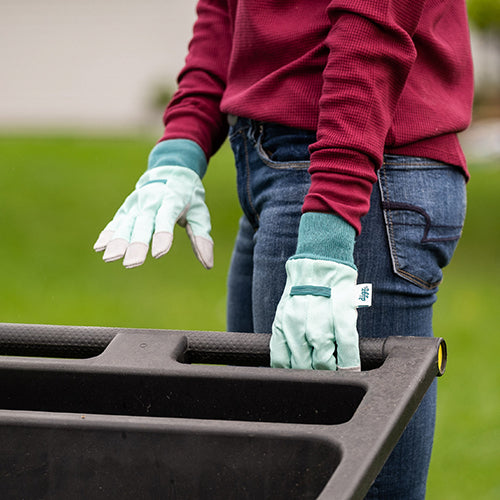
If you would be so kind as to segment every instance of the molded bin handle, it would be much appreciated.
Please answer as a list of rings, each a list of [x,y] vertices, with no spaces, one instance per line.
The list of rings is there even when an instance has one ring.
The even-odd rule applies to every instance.
[[[215,332],[143,329],[102,327],[0,323],[0,355],[72,358],[80,359],[93,357],[102,353],[118,333],[137,334],[152,333],[182,335],[187,339],[187,347],[182,361],[190,363],[225,364],[241,366],[269,366],[269,334]],[[360,348],[362,369],[367,370],[379,367],[394,348],[411,349],[414,343],[422,347],[422,342],[426,342],[429,349],[435,350],[436,366],[436,375],[443,376],[446,366],[447,352],[445,339],[389,336],[385,338],[360,338]]]

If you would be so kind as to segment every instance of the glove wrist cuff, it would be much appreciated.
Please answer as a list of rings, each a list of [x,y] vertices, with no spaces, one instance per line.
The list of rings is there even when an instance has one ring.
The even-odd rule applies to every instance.
[[[199,145],[193,141],[185,139],[173,139],[160,142],[154,147],[150,153],[148,161],[148,170],[158,167],[171,165],[187,167],[197,173],[200,178],[203,178],[207,169],[207,160],[205,154]]]
[[[341,217],[331,213],[306,212],[302,215],[300,221],[296,253],[291,259],[306,258],[339,262],[355,269],[353,254],[356,232],[354,228]]]

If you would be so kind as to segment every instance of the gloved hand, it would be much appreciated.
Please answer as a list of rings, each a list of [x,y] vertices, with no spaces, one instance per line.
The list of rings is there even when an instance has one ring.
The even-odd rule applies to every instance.
[[[152,151],[149,158],[148,170],[140,177],[133,192],[128,196],[112,220],[100,234],[94,246],[95,251],[105,250],[103,259],[108,262],[123,258],[123,265],[128,268],[139,266],[145,261],[152,236],[152,254],[156,259],[169,252],[173,239],[173,230],[176,223],[186,228],[195,254],[205,268],[210,269],[213,265],[213,242],[210,236],[211,225],[209,212],[204,200],[205,194],[201,179],[206,170],[206,158],[200,147],[195,143],[188,140],[177,139],[158,143]]]
[[[286,262],[287,282],[276,312],[270,344],[271,366],[285,368],[343,370],[360,371],[360,359],[357,326],[357,307],[371,305],[371,285],[356,285],[357,271],[353,261],[355,229],[335,214],[305,213],[301,218],[296,254]]]

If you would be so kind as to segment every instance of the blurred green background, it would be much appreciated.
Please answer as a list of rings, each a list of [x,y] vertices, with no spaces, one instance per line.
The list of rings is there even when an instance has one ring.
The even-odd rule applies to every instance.
[[[4,322],[214,330],[225,330],[225,280],[240,211],[237,202],[231,152],[226,144],[212,161],[205,182],[208,203],[211,210],[216,263],[213,270],[205,271],[193,255],[185,232],[178,227],[171,254],[159,260],[149,259],[143,267],[127,270],[118,262],[107,264],[91,249],[96,237],[129,192],[143,168],[154,138],[146,135],[132,137],[11,135],[3,133],[0,137],[0,158],[2,177],[0,184],[1,243],[0,248],[0,321]],[[435,448],[429,484],[429,499],[500,499],[499,418],[500,412],[498,356],[500,345],[498,324],[500,219],[497,214],[500,171],[495,164],[471,163],[472,179],[469,185],[469,206],[465,230],[452,264],[448,267],[435,310],[435,334],[448,340],[449,362],[446,375],[439,381],[439,405]]]

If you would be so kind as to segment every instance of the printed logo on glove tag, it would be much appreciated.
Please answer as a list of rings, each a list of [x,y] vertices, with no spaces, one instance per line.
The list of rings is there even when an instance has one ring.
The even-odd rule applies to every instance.
[[[370,307],[372,304],[372,283],[366,284],[360,284],[356,285],[355,290],[355,299],[354,303],[355,307]]]

